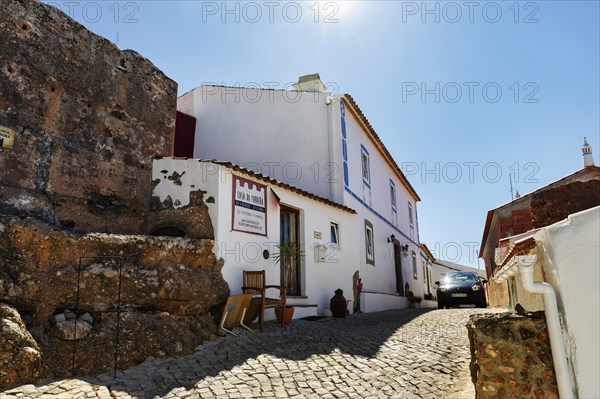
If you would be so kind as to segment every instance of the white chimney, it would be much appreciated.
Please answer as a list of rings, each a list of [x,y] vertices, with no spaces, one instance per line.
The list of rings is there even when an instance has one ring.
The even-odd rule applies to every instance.
[[[298,91],[321,92],[326,92],[326,87],[322,82],[318,73],[306,75],[300,77],[297,83],[293,84],[294,89]]]
[[[582,148],[584,167],[593,166],[595,166],[592,153],[592,148],[587,141],[587,137],[584,137],[584,143]]]

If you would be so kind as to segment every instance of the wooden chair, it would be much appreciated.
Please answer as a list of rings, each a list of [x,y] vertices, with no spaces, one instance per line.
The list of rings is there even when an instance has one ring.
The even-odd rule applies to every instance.
[[[266,308],[285,308],[286,304],[286,287],[277,285],[266,285],[265,271],[247,271],[243,270],[243,284],[242,291],[246,294],[248,293],[253,294],[252,302],[259,304],[259,321],[260,331],[263,332],[264,316],[264,312]],[[278,289],[280,293],[280,298],[270,298],[266,296],[266,289]],[[283,317],[282,319],[282,327],[283,325]]]

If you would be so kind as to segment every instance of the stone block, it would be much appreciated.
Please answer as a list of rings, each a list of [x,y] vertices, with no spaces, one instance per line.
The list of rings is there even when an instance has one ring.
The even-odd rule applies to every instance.
[[[166,76],[148,60],[132,50],[121,50],[111,42],[93,33],[55,8],[34,0],[4,0],[0,14],[0,52],[3,63],[0,67],[0,125],[16,131],[12,149],[0,149],[0,213],[37,217],[46,222],[90,232],[145,233],[144,215],[150,209],[152,159],[157,155],[170,155],[175,125],[177,84]]]
[[[557,395],[556,379],[554,372],[544,315],[539,313],[521,316],[508,313],[504,314],[472,315],[467,326],[471,347],[471,375],[475,388],[477,399],[504,397],[514,395],[520,398],[537,398],[536,392],[542,391],[552,395]],[[509,358],[506,354],[513,354]]]
[[[42,356],[39,346],[30,333],[23,322],[19,313],[15,308],[4,303],[0,303],[0,387],[9,384],[24,383],[33,382],[39,376]]]

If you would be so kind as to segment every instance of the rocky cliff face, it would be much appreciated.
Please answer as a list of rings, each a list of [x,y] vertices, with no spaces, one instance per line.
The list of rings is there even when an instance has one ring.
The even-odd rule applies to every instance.
[[[228,287],[221,274],[222,263],[216,260],[212,251],[212,241],[183,238],[114,235],[97,233],[78,235],[55,229],[34,219],[5,216],[0,218],[0,300],[17,308],[42,352],[41,375],[70,375],[72,367],[73,339],[77,341],[75,347],[75,372],[81,375],[112,368],[116,349],[117,319],[119,314],[119,327],[118,368],[144,361],[147,356],[161,356],[189,351],[215,333],[217,328],[214,318],[220,314],[220,307],[226,299]]]
[[[0,340],[0,386],[16,381],[20,381],[35,380],[39,375],[41,360],[41,355],[39,347],[25,326],[18,312],[12,307],[0,302],[0,331],[3,339]]]
[[[194,193],[194,200],[188,208],[177,212],[151,198],[152,159],[158,155],[170,155],[176,114],[177,84],[135,51],[120,51],[115,45],[85,29],[59,10],[34,0],[3,0],[0,9],[0,207],[0,385],[27,382],[49,375],[89,374],[112,368],[116,359],[118,369],[142,361],[147,357],[187,352],[217,332],[216,319],[229,291],[221,273],[222,264],[212,254],[213,229],[201,191]],[[191,238],[153,237],[145,235],[160,230],[169,232],[175,228]]]
[[[149,61],[134,51],[122,51],[109,41],[92,33],[60,11],[34,0],[3,0],[0,12],[0,125],[15,131],[13,149],[0,149],[0,213],[34,216],[46,222],[85,231],[146,234],[144,220],[150,205],[152,158],[157,155],[170,155],[176,112],[177,84],[166,76]]]

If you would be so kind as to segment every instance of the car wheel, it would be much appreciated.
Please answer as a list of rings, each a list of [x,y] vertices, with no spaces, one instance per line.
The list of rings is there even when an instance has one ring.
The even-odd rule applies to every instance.
[[[487,303],[484,302],[476,304],[477,307],[480,308],[487,308]]]
[[[437,305],[438,305],[438,309],[443,309],[444,307],[443,301],[442,303],[439,299]]]

